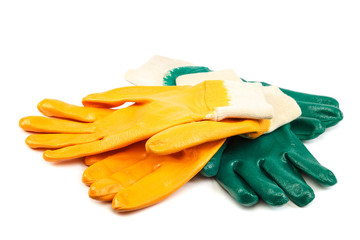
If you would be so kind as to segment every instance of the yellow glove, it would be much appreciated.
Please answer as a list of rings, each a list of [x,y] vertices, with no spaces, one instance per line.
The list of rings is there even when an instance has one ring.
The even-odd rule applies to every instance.
[[[59,119],[29,116],[20,120],[20,126],[25,130],[47,134],[30,135],[25,142],[32,148],[61,148],[54,150],[48,150],[44,152],[44,158],[49,161],[56,161],[87,156],[121,148],[150,137],[164,130],[178,125],[183,126],[190,123],[196,123],[194,127],[205,130],[194,137],[190,130],[188,134],[184,133],[176,138],[176,149],[171,149],[167,152],[174,152],[206,142],[246,133],[265,132],[270,126],[270,120],[228,120],[220,122],[210,122],[221,120],[225,118],[271,118],[273,109],[266,101],[261,90],[256,84],[245,85],[220,81],[206,81],[195,86],[149,87],[127,87],[111,90],[107,92],[89,95],[83,99],[83,104],[87,107],[79,107],[54,100],[45,100],[39,104],[38,108],[44,115],[67,119]],[[119,106],[126,102],[136,102],[128,107],[116,110],[104,109]],[[253,99],[239,95],[239,89],[247,92],[251,90]],[[249,112],[253,103],[257,106],[257,111]],[[207,128],[209,125],[214,126],[210,132]]]
[[[146,152],[145,147],[145,141],[138,142],[125,148],[85,158],[86,165],[93,164],[84,171],[83,178],[83,182],[90,185],[89,196],[95,199],[105,201],[112,201],[112,208],[118,211],[128,211],[143,208],[159,202],[181,187],[201,170],[204,166],[223,144],[225,140],[217,140],[190,148],[174,154],[161,156]]]
[[[145,151],[145,140],[124,148],[86,157],[85,161],[87,165],[92,165],[83,173],[83,181],[87,184],[91,185],[89,193],[90,197],[100,200],[111,200],[115,197],[113,204],[114,209],[121,211],[127,211],[142,208],[157,203],[175,191],[197,174],[222,145],[225,140],[218,140],[196,146],[171,155],[159,156]],[[48,116],[71,119],[76,121],[38,117],[30,117],[22,120],[21,125],[29,130],[39,132],[59,132],[66,131],[70,134],[44,134],[32,135],[27,138],[27,143],[34,148],[59,148],[70,145],[74,145],[83,141],[84,134],[71,134],[75,132],[87,132],[92,131],[91,124],[83,122],[95,122],[106,118],[119,110],[114,110],[103,108],[79,107],[56,100],[46,99],[38,104],[38,110]],[[254,120],[234,121],[228,120],[228,122],[218,122],[219,126],[239,127],[244,124],[254,132],[261,131],[259,124]],[[212,124],[217,122],[206,121]]]

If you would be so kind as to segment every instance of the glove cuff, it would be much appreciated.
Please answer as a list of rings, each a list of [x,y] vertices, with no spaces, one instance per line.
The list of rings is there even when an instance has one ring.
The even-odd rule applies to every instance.
[[[164,74],[168,71],[175,68],[183,66],[192,66],[192,64],[184,61],[178,60],[173,59],[156,55],[155,55],[139,68],[137,69],[132,69],[128,71],[125,75],[126,81],[138,86],[159,86],[163,85]]]
[[[262,119],[270,119],[273,117],[274,113],[273,107],[266,101],[265,96],[262,90],[262,85],[259,83],[248,83],[229,81],[212,80],[204,82],[205,86],[205,101],[207,105],[212,111],[211,113],[206,116],[206,119],[216,121],[220,121],[226,118],[239,118]]]
[[[269,133],[286,124],[298,118],[301,114],[301,110],[296,101],[292,98],[282,92],[278,87],[274,86],[267,86],[262,88],[265,95],[266,101],[274,107],[274,117],[271,121],[270,129],[265,133]]]

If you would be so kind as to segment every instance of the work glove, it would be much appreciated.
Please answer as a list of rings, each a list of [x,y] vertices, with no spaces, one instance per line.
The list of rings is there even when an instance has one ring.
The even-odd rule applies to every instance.
[[[267,118],[271,118],[273,114],[273,107],[265,99],[260,84],[238,84],[233,82],[217,81],[207,81],[194,86],[127,87],[111,90],[103,93],[91,94],[83,99],[84,107],[79,107],[54,100],[44,100],[37,107],[44,115],[57,118],[51,118],[36,116],[26,117],[20,120],[20,125],[24,130],[41,133],[32,135],[26,139],[26,143],[33,148],[56,149],[45,151],[43,157],[49,161],[56,161],[87,156],[118,149],[149,138],[155,135],[154,140],[149,139],[146,147],[149,152],[160,152],[164,154],[174,153],[193,146],[239,134],[251,134],[260,135],[274,128]],[[284,94],[278,94],[276,100],[283,101],[289,110],[293,109],[289,121],[295,118],[300,114],[300,110],[295,101]],[[163,145],[162,139],[154,134],[160,133],[167,137],[169,136],[168,131],[174,134],[171,138],[177,137],[176,144],[168,147]],[[135,102],[131,106],[115,110],[105,109],[120,106],[126,102]],[[237,91],[252,92],[251,96],[237,94]],[[197,137],[193,135],[193,128],[199,129]],[[243,102],[248,102],[253,108]],[[185,128],[189,132],[182,132]]]
[[[249,151],[247,151],[248,155],[242,155],[242,161],[247,163],[237,165],[239,161],[237,157],[233,157],[236,147],[231,147],[232,151],[226,151],[227,161],[221,161],[219,174],[217,176],[217,181],[229,192],[232,197],[244,205],[254,205],[258,200],[258,196],[255,191],[270,205],[281,205],[288,201],[286,194],[299,206],[303,206],[309,203],[314,198],[314,194],[312,190],[305,182],[296,167],[300,169],[324,185],[332,185],[336,183],[336,179],[332,172],[321,166],[301,142],[299,139],[312,139],[323,133],[326,128],[334,125],[342,119],[342,114],[335,99],[328,97],[305,94],[282,89],[287,94],[294,97],[297,101],[301,108],[303,113],[301,117],[291,123],[291,131],[289,124],[283,127],[266,136],[265,138],[261,137],[254,141],[236,137],[230,138],[228,141],[244,142],[248,142],[246,150],[251,149],[262,158],[253,158]],[[164,79],[164,84],[174,84],[177,79],[184,84],[188,84],[197,80],[212,79],[231,79],[231,71],[207,73],[210,69],[203,67],[190,66],[186,67],[178,67],[166,73]],[[212,176],[218,173],[219,165],[222,158],[222,152],[226,149],[226,145],[223,145],[218,152],[204,168],[201,172],[206,176]],[[267,163],[263,166],[271,165],[273,167],[267,168],[272,174],[265,175],[263,169],[260,170],[259,160]],[[278,148],[272,148],[271,140],[276,143],[278,138],[284,143]],[[247,174],[245,179],[250,177],[249,181],[251,185],[243,181],[241,174],[247,173],[248,168],[252,174]],[[260,139],[267,139],[268,149],[263,149],[263,152],[260,151],[262,142],[267,142]],[[245,151],[241,145],[232,144],[238,147],[239,152]],[[295,163],[286,160],[285,156],[291,156]],[[288,163],[285,168],[282,163],[286,161]],[[130,82],[136,83],[136,79],[131,79]],[[242,171],[235,169],[242,168]],[[258,171],[251,170],[258,168]],[[278,182],[272,180],[276,178]]]

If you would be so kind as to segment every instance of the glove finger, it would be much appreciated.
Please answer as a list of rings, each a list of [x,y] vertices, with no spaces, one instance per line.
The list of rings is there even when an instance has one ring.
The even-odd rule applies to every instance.
[[[26,131],[45,133],[93,133],[95,129],[94,125],[90,123],[83,123],[69,120],[57,119],[50,118],[38,116],[28,116],[30,117],[25,117],[20,120],[19,126]]]
[[[326,186],[331,186],[337,183],[337,180],[333,172],[321,165],[314,157],[306,148],[304,145],[302,148],[298,147],[297,146],[298,152],[291,152],[287,153],[287,157],[296,167],[304,172],[310,176],[318,182]]]
[[[320,120],[324,127],[330,127],[335,125],[343,119],[343,115],[339,108],[333,106],[320,104],[318,103],[312,103],[304,102],[298,101],[300,102],[297,102],[300,107],[302,112],[302,116],[314,118]]]
[[[323,125],[320,120],[313,118],[305,117],[301,116],[290,123],[291,129],[294,134],[301,140],[308,140],[313,139],[324,133],[326,129]]]
[[[99,154],[87,157],[87,158],[92,159],[94,163],[84,171],[82,179],[85,184],[90,184],[98,180],[109,176],[144,159],[150,155],[145,151],[145,142],[143,141],[131,145],[125,148]]]
[[[157,154],[162,155],[174,153],[203,143],[221,139],[240,134],[259,132],[263,130],[260,122],[270,122],[267,120],[260,121],[252,120],[225,120],[220,122],[208,121],[201,121],[178,125],[167,129],[153,136],[147,141],[146,146],[147,151]]]
[[[141,132],[136,126],[117,134],[106,136],[99,140],[87,143],[71,146],[70,146],[55,150],[49,150],[45,151],[43,156],[45,160],[50,161],[55,161],[55,162],[63,160],[84,157],[94,155],[113,150],[122,148],[143,140],[148,138],[152,135],[152,131],[144,133],[142,130]]]
[[[26,139],[26,144],[32,148],[39,148],[54,149],[80,144],[91,142],[95,141],[101,138],[103,136],[96,134],[35,134],[28,136]]]
[[[122,151],[127,148],[123,148],[125,149],[118,149],[111,151],[106,152],[94,155],[86,156],[84,159],[84,161],[85,165],[90,166],[110,156],[118,154],[119,152],[123,152]]]
[[[331,97],[325,96],[316,95],[298,92],[292,91],[293,90],[283,89],[281,87],[281,91],[294,99],[298,102],[304,102],[316,104],[326,105],[331,106],[337,108],[339,108],[339,104],[337,100]]]
[[[216,153],[209,161],[200,172],[203,176],[208,177],[212,177],[216,176],[219,170],[221,160],[222,156],[223,153],[226,148],[227,144],[227,141],[225,141],[223,145],[221,147]]]
[[[282,88],[279,89],[285,94],[293,98],[295,101],[300,102],[305,102],[317,104],[327,105],[335,107],[335,108],[339,108],[339,104],[337,100],[331,97],[318,95],[311,94],[298,92]],[[264,82],[262,82],[260,83],[264,86],[270,86],[272,85]],[[245,82],[247,82],[246,80],[242,79]],[[249,82],[251,82],[251,81],[247,81]]]
[[[283,190],[261,170],[257,163],[252,165],[253,161],[249,161],[243,160],[245,161],[239,163],[235,165],[234,169],[236,173],[240,175],[263,200],[268,204],[272,206],[279,206],[284,204],[288,202],[289,200]]]
[[[242,205],[246,206],[250,206],[255,205],[258,201],[258,196],[250,186],[238,175],[234,171],[233,167],[233,163],[228,162],[226,165],[222,162],[218,173],[215,178],[218,183],[228,192],[231,197]]]
[[[101,93],[97,93],[91,94],[83,98],[83,105],[89,107],[99,107],[108,108],[117,107],[127,102],[144,103],[152,101],[152,96],[159,93],[166,92],[173,90],[178,91],[184,88],[189,88],[187,87],[160,86],[133,86],[131,87],[127,87],[119,88],[111,90]]]
[[[94,199],[106,201],[112,200],[116,193],[125,188],[137,183],[141,179],[155,171],[157,168],[161,167],[161,162],[165,161],[165,157],[158,158],[132,159],[126,163],[131,165],[125,166],[122,164],[118,164],[118,161],[112,159],[112,162],[106,161],[106,164],[110,164],[114,169],[108,169],[106,165],[102,164],[102,161],[91,166],[90,168],[96,170],[91,172],[95,174],[92,176],[99,178],[99,179],[92,183],[89,190],[89,196]],[[96,167],[100,167],[99,169],[95,169]]]
[[[300,206],[304,206],[308,204],[313,200],[315,196],[313,190],[306,183],[299,172],[295,168],[283,155],[283,159],[277,159],[279,160],[271,159],[267,159],[260,162],[261,167],[284,191],[288,196],[296,205]]]
[[[170,158],[160,162],[161,166],[156,168],[153,172],[142,178],[134,184],[119,191],[115,196],[112,203],[113,209],[120,211],[128,211],[143,208],[154,204],[164,199],[182,186],[199,172],[209,160],[219,149],[222,145],[224,141],[216,141],[204,144],[203,144],[194,148],[188,149],[178,153],[161,157]],[[160,157],[156,155],[151,155],[157,158]]]
[[[58,100],[50,99],[44,99],[37,106],[39,111],[45,115],[49,117],[53,117],[64,118],[84,122],[93,122],[98,119],[102,118],[109,114],[115,111],[110,109],[100,108],[82,107],[69,104]]]
[[[183,177],[180,178],[183,168],[174,162],[170,164],[163,165],[159,167],[154,171],[134,184],[119,191],[114,197],[112,206],[115,210],[122,211],[126,211],[138,209],[154,204],[160,201],[168,196],[179,188],[189,180],[196,174],[195,172],[190,176],[185,178]],[[190,172],[183,171],[183,173],[188,173]]]

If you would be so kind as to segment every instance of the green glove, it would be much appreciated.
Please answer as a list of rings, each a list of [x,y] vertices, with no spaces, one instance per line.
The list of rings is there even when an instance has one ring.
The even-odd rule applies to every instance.
[[[241,204],[249,206],[255,204],[260,196],[264,201],[270,205],[281,205],[289,201],[288,196],[297,206],[304,206],[311,202],[314,198],[314,192],[306,183],[300,173],[299,169],[320,183],[327,186],[333,185],[337,182],[333,173],[329,170],[321,165],[317,161],[298,138],[291,130],[288,124],[271,133],[260,137],[254,140],[246,139],[239,136],[232,137],[228,139],[227,146],[222,155],[219,170],[216,176],[218,183],[236,200]]]
[[[342,114],[338,107],[338,102],[333,98],[300,93],[284,89],[280,89],[285,93],[294,98],[302,109],[301,117],[268,135],[262,136],[255,140],[249,140],[238,136],[230,138],[202,170],[202,174],[206,176],[213,176],[217,174],[216,179],[230,194],[236,200],[243,205],[252,206],[258,201],[258,195],[266,202],[271,205],[282,205],[288,201],[287,194],[292,201],[300,206],[304,206],[313,200],[314,194],[312,190],[305,182],[297,168],[303,171],[324,185],[332,185],[336,183],[336,178],[329,170],[321,166],[306,148],[299,139],[312,139],[324,132],[326,128],[337,124],[342,118]],[[176,78],[180,75],[211,71],[207,68],[191,66],[176,68],[168,72],[164,78],[164,85],[174,85]]]

